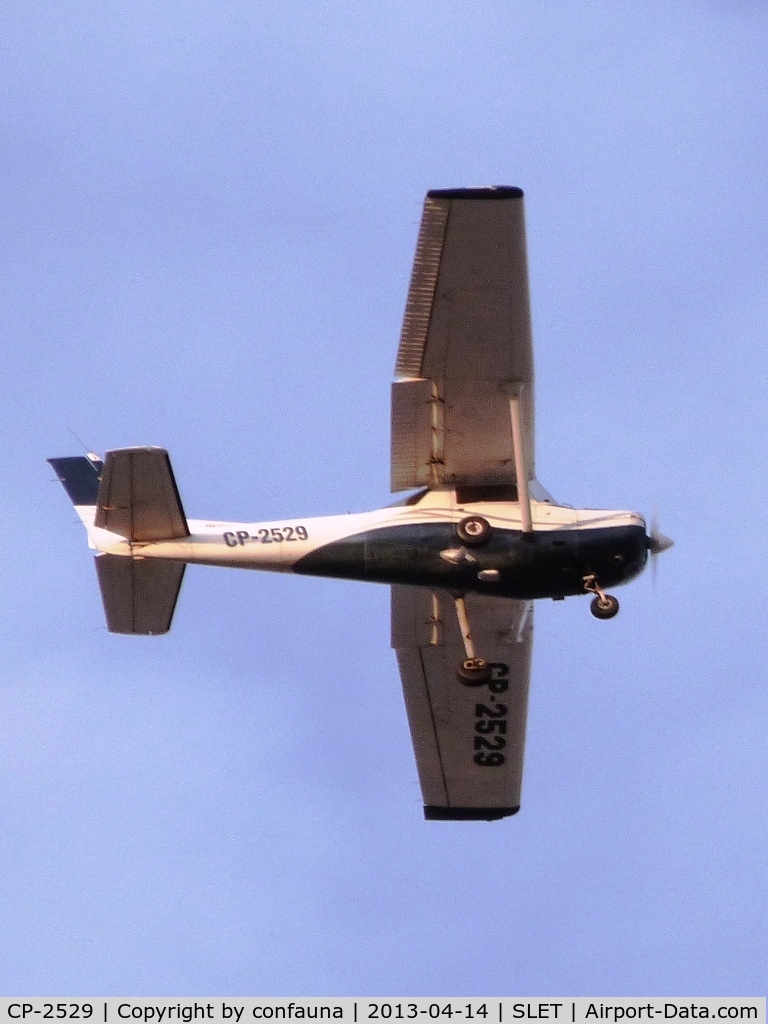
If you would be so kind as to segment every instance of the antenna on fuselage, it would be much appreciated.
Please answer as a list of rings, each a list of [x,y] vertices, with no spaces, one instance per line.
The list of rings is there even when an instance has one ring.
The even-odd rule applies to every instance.
[[[102,460],[100,456],[90,450],[86,444],[82,440],[71,428],[67,428],[69,433],[81,446],[84,450],[88,459],[92,464],[101,463]]]

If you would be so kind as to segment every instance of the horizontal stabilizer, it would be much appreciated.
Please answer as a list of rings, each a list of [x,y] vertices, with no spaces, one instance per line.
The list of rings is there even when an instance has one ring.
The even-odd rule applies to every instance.
[[[137,559],[107,554],[96,555],[95,563],[109,631],[114,633],[153,635],[167,633],[170,627],[185,568],[184,562],[165,559]]]
[[[190,534],[174,478],[167,451],[160,448],[145,447],[110,451],[106,453],[100,488],[94,525],[136,542],[164,541],[186,537]]]
[[[54,470],[58,478],[64,487],[70,499],[75,506],[96,506],[102,467],[102,462],[95,458],[89,458],[85,456],[74,457],[54,458],[47,460]]]

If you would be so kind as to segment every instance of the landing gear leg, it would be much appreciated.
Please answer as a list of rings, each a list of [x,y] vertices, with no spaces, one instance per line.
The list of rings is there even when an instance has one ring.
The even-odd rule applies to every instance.
[[[485,660],[476,656],[467,613],[465,601],[463,596],[454,596],[454,604],[465,650],[466,657],[457,668],[457,675],[460,681],[466,685],[481,685],[491,677],[491,668]]]
[[[585,591],[596,595],[590,604],[590,610],[593,616],[599,619],[609,619],[614,617],[619,611],[619,602],[613,595],[609,595],[600,587],[594,574],[589,574],[583,578]]]

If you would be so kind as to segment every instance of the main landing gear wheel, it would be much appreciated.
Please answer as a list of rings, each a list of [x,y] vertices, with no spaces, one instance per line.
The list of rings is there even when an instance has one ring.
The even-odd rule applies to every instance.
[[[592,615],[599,619],[609,619],[614,617],[619,611],[619,601],[612,595],[606,594],[603,596],[597,596],[590,602],[590,610]]]
[[[491,668],[485,660],[481,658],[468,658],[459,664],[457,671],[458,678],[464,685],[471,686],[481,686],[491,678]]]
[[[473,546],[478,546],[484,544],[490,537],[492,533],[492,528],[488,520],[481,516],[467,516],[458,523],[456,528],[458,536],[463,543]]]

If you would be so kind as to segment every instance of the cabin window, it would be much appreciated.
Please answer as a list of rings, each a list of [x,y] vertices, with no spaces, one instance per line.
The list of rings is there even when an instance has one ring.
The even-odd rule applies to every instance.
[[[506,484],[504,485],[480,485],[458,486],[456,490],[457,505],[461,505],[485,502],[518,502],[518,493],[516,485]]]
[[[406,498],[402,504],[406,506],[412,506],[418,504],[424,496],[428,493],[428,489],[424,489]]]

